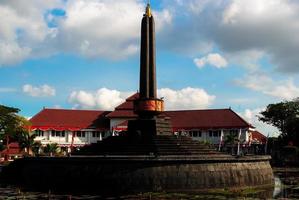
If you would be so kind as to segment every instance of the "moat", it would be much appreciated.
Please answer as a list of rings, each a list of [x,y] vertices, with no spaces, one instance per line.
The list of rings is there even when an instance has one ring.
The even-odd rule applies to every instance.
[[[200,199],[257,199],[261,198],[266,194],[271,196],[268,198],[279,199],[283,198],[292,199],[299,199],[299,168],[274,168],[275,180],[275,184],[274,188],[262,189],[257,190],[249,189],[239,192],[227,189],[220,191],[210,191],[210,193],[203,193],[205,192],[189,194],[183,193],[154,193],[147,192],[149,193],[130,194],[121,196],[107,197],[109,199],[124,199],[126,200],[135,199]],[[0,199],[68,199],[101,199],[105,198],[100,194],[94,193],[85,193],[80,191],[74,192],[59,192],[59,193],[50,190],[41,192],[31,191],[23,189],[17,186],[5,185],[1,184],[0,187]]]

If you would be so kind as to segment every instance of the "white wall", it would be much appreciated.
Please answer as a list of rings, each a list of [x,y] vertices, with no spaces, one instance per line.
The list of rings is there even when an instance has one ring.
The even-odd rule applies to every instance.
[[[44,131],[44,136],[42,137],[38,137],[38,135],[35,139],[35,141],[39,141],[44,145],[51,143],[56,143],[59,145],[71,145],[72,141],[73,133],[72,131],[65,131],[65,137],[53,137],[51,134],[51,130],[49,131]],[[102,133],[102,137],[98,137],[95,135],[96,137],[93,137],[93,132],[96,132],[96,130],[90,129],[85,129],[81,131],[85,131],[85,137],[77,137],[75,133],[75,135],[73,144],[76,145],[82,145],[87,144],[96,143],[102,139],[106,138],[106,137],[110,136],[110,133],[109,132],[105,132],[105,134]],[[36,132],[31,132],[34,133]]]
[[[113,118],[111,119],[110,120],[110,130],[112,130],[112,128],[125,121],[129,120],[131,119],[121,118]]]
[[[214,137],[213,134],[210,138],[209,131],[210,130],[202,130],[201,133],[201,137],[192,137],[192,139],[200,141],[207,141],[212,143],[213,144],[219,144],[220,140],[220,136]],[[248,129],[242,129],[241,132],[240,140],[242,141],[249,142]],[[232,129],[213,129],[216,130],[223,131],[223,140],[225,140],[226,136],[230,134],[230,130]],[[190,134],[190,136],[192,136],[191,132],[194,131],[201,131],[197,129],[192,130],[184,131]],[[238,135],[239,134],[239,130],[241,129],[234,129],[232,130],[237,130]]]

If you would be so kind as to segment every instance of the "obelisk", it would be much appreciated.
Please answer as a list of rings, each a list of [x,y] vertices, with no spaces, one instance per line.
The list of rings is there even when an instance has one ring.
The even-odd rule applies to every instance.
[[[139,95],[139,99],[136,100],[134,104],[134,110],[137,115],[141,118],[151,119],[162,112],[164,108],[163,104],[163,100],[157,98],[156,68],[156,56],[155,47],[156,49],[155,40],[155,25],[154,18],[151,12],[150,4],[148,2],[145,13],[142,19],[141,28],[141,41],[140,64],[140,78]]]

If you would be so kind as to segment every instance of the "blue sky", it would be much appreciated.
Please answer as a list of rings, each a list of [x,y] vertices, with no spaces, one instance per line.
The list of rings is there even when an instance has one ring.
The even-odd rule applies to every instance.
[[[151,4],[156,22],[157,44],[157,63],[159,95],[165,97],[167,109],[184,109],[231,108],[254,125],[265,134],[273,134],[277,130],[258,121],[256,115],[269,104],[296,98],[299,92],[298,69],[299,61],[297,54],[299,47],[299,41],[294,34],[299,31],[299,2],[288,0],[254,0],[250,1],[236,0],[166,0],[158,1],[152,0]],[[129,95],[138,90],[140,24],[146,1],[138,0],[83,0],[77,1],[55,0],[30,0],[25,2],[20,0],[5,0],[0,2],[0,27],[0,104],[21,108],[21,115],[31,117],[43,108],[96,109],[111,110]]]

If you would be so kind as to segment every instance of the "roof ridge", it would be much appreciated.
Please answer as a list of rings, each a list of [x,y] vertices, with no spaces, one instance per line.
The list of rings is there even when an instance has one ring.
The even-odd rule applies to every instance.
[[[228,109],[232,112],[240,119],[249,126],[252,127],[256,128],[251,124],[249,123],[238,114],[230,108]]]
[[[39,111],[39,112],[29,119],[30,122],[43,112],[46,108],[43,108],[43,109]]]
[[[165,112],[183,112],[198,111],[207,111],[216,110],[214,111],[223,110],[231,110],[228,108],[218,108],[214,109],[197,109],[191,110],[193,109],[189,110],[185,109],[187,110],[165,110]]]
[[[87,111],[102,112],[110,112],[112,111],[105,110],[101,110],[87,109],[73,109],[59,108],[45,108],[41,111],[46,110],[53,110],[68,111]]]

